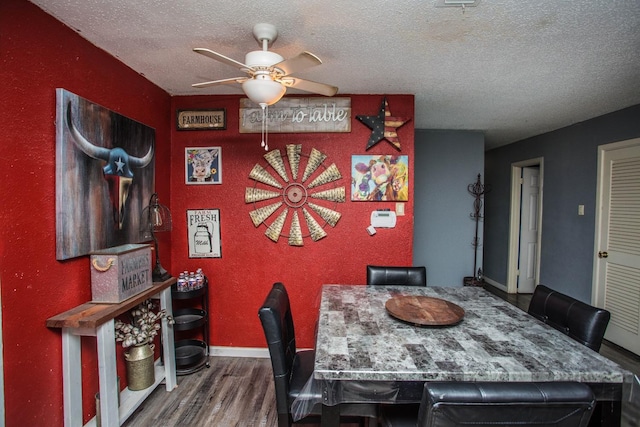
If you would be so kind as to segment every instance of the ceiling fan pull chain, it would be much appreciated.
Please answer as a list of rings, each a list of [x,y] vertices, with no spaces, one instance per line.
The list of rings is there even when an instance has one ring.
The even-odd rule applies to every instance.
[[[268,109],[268,105],[267,105],[264,112],[263,117],[264,128],[265,138],[265,151],[268,151]]]
[[[261,135],[262,142],[261,140],[261,146],[264,147],[265,151],[268,151],[268,139],[267,126],[266,117],[268,112],[268,108],[267,104],[263,103],[260,104],[262,111]]]

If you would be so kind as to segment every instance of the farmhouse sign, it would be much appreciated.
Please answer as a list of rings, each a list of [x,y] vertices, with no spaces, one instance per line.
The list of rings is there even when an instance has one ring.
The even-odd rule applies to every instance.
[[[267,108],[267,124],[269,133],[312,133],[335,132],[351,132],[351,109],[350,98],[325,98],[315,97],[313,98],[283,98],[276,104]],[[261,133],[263,114],[262,108],[246,98],[242,98],[240,102],[240,118],[239,133]]]
[[[199,110],[177,110],[177,130],[226,130],[226,109],[215,109],[213,110],[205,109]]]

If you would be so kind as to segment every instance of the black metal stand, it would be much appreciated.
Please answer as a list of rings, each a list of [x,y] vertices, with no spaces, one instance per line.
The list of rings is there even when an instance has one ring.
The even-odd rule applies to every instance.
[[[473,195],[475,199],[473,204],[474,210],[469,216],[475,221],[475,236],[472,242],[472,246],[474,247],[474,256],[473,277],[465,277],[465,285],[469,285],[478,286],[482,284],[482,270],[477,263],[478,253],[477,255],[478,249],[481,245],[478,235],[479,231],[479,222],[483,219],[482,210],[483,203],[482,200],[483,196],[490,191],[490,187],[484,185],[481,181],[481,174],[477,174],[477,182],[468,185],[468,192]],[[471,283],[467,283],[468,279],[471,279]]]
[[[190,374],[210,365],[209,360],[209,332],[208,293],[208,279],[205,278],[204,284],[202,288],[185,291],[178,291],[175,285],[172,288],[172,298],[175,300],[189,300],[199,298],[201,308],[195,307],[190,302],[188,307],[177,308],[173,311],[175,320],[174,329],[176,336],[175,348],[176,354],[176,372],[178,376]],[[195,330],[200,330],[201,338],[193,335],[191,332]],[[181,331],[191,331],[182,335]],[[180,333],[180,339],[177,338]]]

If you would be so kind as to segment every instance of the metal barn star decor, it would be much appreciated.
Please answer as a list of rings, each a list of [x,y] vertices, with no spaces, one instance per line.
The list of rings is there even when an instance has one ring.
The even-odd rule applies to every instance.
[[[385,139],[401,152],[401,147],[399,138],[397,134],[397,129],[402,126],[411,119],[407,117],[396,117],[392,115],[386,97],[384,97],[379,111],[377,115],[373,116],[357,115],[357,119],[373,130],[366,147],[366,151],[382,140]]]

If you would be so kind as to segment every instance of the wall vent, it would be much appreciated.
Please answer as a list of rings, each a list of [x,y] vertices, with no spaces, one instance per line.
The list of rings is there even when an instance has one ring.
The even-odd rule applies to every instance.
[[[462,8],[471,7],[476,7],[480,2],[480,0],[436,0],[435,7],[464,7]]]

